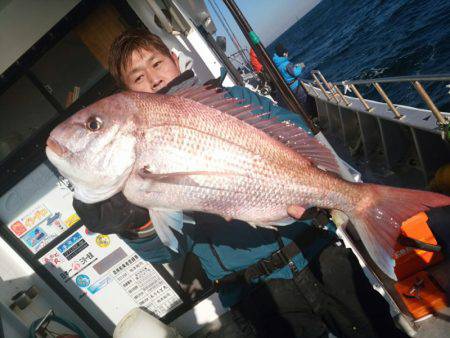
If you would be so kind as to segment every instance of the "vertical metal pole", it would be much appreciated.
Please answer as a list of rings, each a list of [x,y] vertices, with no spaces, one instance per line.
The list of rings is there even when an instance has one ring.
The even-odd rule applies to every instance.
[[[385,101],[389,108],[394,114],[397,119],[401,119],[403,116],[394,105],[387,95],[378,83],[374,82],[373,85],[383,99]]]
[[[366,111],[370,112],[373,111],[374,108],[369,106],[365,100],[357,89],[355,85],[351,84],[350,83],[350,88],[355,94],[362,104],[366,110]]]
[[[255,52],[262,63],[269,76],[273,81],[276,87],[287,104],[289,109],[300,114],[303,118],[308,126],[314,134],[320,133],[318,127],[313,123],[311,119],[304,111],[301,105],[284,80],[278,71],[258,37],[251,27],[238,7],[233,0],[222,0],[233,16],[251,46],[253,46]]]
[[[448,124],[449,122],[442,114],[436,106],[419,81],[413,81],[412,83],[415,88],[429,108],[435,117],[436,119],[441,125]]]

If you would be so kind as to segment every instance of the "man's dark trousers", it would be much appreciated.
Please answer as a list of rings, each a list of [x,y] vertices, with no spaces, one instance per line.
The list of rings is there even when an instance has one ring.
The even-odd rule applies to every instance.
[[[329,332],[338,337],[409,337],[404,333],[396,328],[390,314],[389,305],[379,293],[375,291],[364,274],[354,254],[338,241],[327,247],[304,269],[296,274],[294,279],[288,280],[280,279],[259,283],[251,293],[239,303],[232,308],[232,313],[244,336],[252,337],[329,337]]]

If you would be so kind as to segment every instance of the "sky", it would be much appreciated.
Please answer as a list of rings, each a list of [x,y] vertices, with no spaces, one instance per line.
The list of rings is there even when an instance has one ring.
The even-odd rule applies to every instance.
[[[322,0],[235,0],[235,2],[247,19],[252,28],[260,38],[265,47],[274,40],[320,2]],[[227,54],[233,53],[236,50],[222,25],[212,7],[215,3],[219,8],[232,30],[236,35],[239,42],[244,46],[248,46],[247,42],[222,0],[204,0],[207,6],[214,22],[217,28],[216,36],[221,35],[227,37]]]

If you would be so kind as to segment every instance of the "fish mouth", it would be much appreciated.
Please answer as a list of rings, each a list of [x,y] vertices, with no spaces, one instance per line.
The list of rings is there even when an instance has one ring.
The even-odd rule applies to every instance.
[[[57,155],[60,157],[62,157],[67,153],[70,151],[64,146],[59,143],[50,137],[49,136],[46,143],[47,147]]]

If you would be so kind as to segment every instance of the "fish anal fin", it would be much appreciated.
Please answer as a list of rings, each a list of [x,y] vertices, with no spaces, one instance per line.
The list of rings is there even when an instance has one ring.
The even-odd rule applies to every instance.
[[[158,236],[164,245],[168,246],[172,251],[178,252],[178,241],[174,234],[173,235],[172,229],[176,230],[177,232],[182,233],[183,223],[183,212],[175,210],[155,209],[150,209],[149,214],[153,224],[155,230]]]

